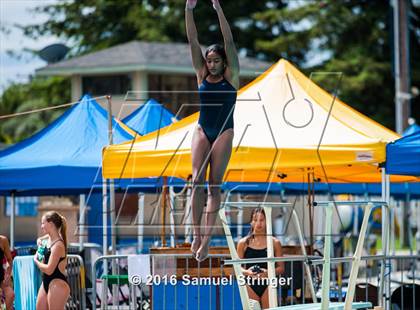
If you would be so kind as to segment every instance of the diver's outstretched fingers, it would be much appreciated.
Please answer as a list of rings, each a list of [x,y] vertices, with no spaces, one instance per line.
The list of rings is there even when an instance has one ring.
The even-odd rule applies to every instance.
[[[220,0],[212,0],[213,7],[216,11],[217,10],[221,8],[219,1]]]
[[[186,3],[186,8],[189,9],[194,9],[197,3],[197,0],[187,0]]]

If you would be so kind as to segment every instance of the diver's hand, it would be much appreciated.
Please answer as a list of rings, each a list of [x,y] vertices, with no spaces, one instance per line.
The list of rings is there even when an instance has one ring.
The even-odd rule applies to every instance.
[[[261,271],[260,276],[260,277],[264,278],[268,278],[268,270],[263,268],[261,268],[262,273]]]
[[[197,0],[187,0],[186,3],[186,9],[190,9],[190,10],[194,9],[197,3]]]
[[[220,8],[221,10],[221,7],[219,1],[220,0],[212,0],[213,7],[217,12]]]
[[[257,275],[257,273],[252,270],[252,267],[251,267],[247,269],[245,269],[244,268],[243,273],[245,276],[256,277]]]

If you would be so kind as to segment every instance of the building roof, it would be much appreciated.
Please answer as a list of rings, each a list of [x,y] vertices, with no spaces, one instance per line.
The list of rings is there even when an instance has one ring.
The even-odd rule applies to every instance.
[[[180,73],[189,74],[194,73],[192,66],[189,45],[184,43],[164,43],[152,42],[133,41],[122,44],[95,52],[61,61],[36,70],[38,75],[59,75],[64,76],[78,74],[92,74],[115,73],[139,71],[154,72]],[[256,76],[272,65],[270,63],[247,57],[240,57],[241,76]]]

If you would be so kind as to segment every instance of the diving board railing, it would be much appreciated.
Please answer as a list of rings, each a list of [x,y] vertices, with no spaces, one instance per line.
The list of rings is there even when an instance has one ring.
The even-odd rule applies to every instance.
[[[323,266],[321,296],[321,302],[320,304],[313,300],[313,304],[309,304],[294,306],[277,307],[277,292],[274,287],[269,286],[269,303],[270,309],[342,309],[346,310],[353,309],[361,309],[371,307],[371,303],[353,303],[355,289],[361,258],[369,217],[374,206],[381,206],[385,207],[388,217],[389,211],[387,203],[380,201],[356,201],[352,202],[344,201],[336,202],[330,201],[314,203],[314,206],[324,207],[326,212],[325,223],[325,234]],[[349,288],[344,303],[330,303],[329,297],[330,291],[331,242],[331,237],[332,217],[334,206],[339,204],[366,205],[362,224],[355,252],[352,258],[352,266],[350,274]],[[241,265],[245,263],[267,262],[268,266],[268,278],[275,278],[274,265],[278,259],[273,257],[272,227],[271,218],[271,208],[276,207],[287,207],[291,204],[277,203],[251,202],[243,202],[239,203],[229,202],[223,205],[233,205],[239,208],[247,207],[252,208],[263,205],[266,216],[267,240],[267,258],[257,259],[239,259],[230,230],[227,223],[223,208],[218,211],[221,218],[232,260],[225,261],[225,264],[232,264],[237,278],[242,274]],[[250,304],[249,297],[245,286],[239,286],[241,301],[244,309],[248,309]],[[388,256],[388,239],[386,236],[384,247],[384,256]],[[381,286],[383,289],[384,275],[384,267],[381,265]],[[388,227],[384,234],[389,235]],[[306,257],[308,256],[303,252]]]
[[[291,203],[267,202],[233,202],[227,201],[223,203],[219,213],[227,241],[228,246],[232,259],[226,262],[230,262],[233,266],[237,280],[239,275],[242,275],[241,265],[249,260],[240,259],[237,253],[236,249],[226,216],[224,207],[227,206],[237,208],[250,208],[263,207],[267,221],[266,222],[267,248],[267,258],[263,259],[259,262],[267,262],[268,277],[271,279],[275,278],[275,269],[273,239],[272,238],[273,234],[272,223],[272,208],[294,207]],[[299,237],[300,244],[303,256],[307,258],[307,255],[303,235],[297,215],[294,209],[292,209],[293,219],[296,226]],[[311,295],[313,302],[316,302],[316,296],[308,261],[305,259],[304,264]],[[242,304],[245,310],[246,309],[245,305],[249,305],[250,303],[249,297],[245,286],[239,284],[239,291]],[[277,289],[273,286],[269,286],[269,303],[270,307],[277,307]]]
[[[325,241],[324,246],[324,257],[321,294],[321,309],[329,309],[330,303],[329,299],[330,289],[331,251],[331,238],[332,216],[333,209],[335,205],[344,204],[350,204],[345,201],[341,202],[335,202],[327,201],[325,202],[315,202],[313,206],[319,206],[326,207]],[[362,223],[356,248],[352,261],[352,264],[349,281],[349,287],[346,296],[343,309],[347,310],[352,309],[357,277],[360,264],[361,256],[365,239],[368,222],[372,209],[375,203],[373,202],[352,202],[351,204],[362,205],[366,205]],[[380,202],[380,206],[385,203]]]
[[[369,217],[374,206],[381,206],[384,213],[383,216],[384,221],[382,224],[383,227],[382,232],[382,254],[384,258],[384,261],[381,265],[379,289],[380,295],[379,305],[385,309],[389,309],[389,300],[388,293],[385,289],[385,283],[389,277],[389,273],[386,272],[386,259],[389,253],[389,244],[390,228],[389,226],[390,208],[387,202],[383,201],[339,201],[333,202],[329,201],[315,202],[314,205],[323,206],[332,211],[333,205],[346,205],[365,206],[365,210],[362,225],[360,230],[355,252],[352,258],[352,264],[349,281],[349,288],[346,296],[344,310],[351,309],[351,304],[354,298],[357,277],[360,264],[361,258]],[[324,297],[329,295],[329,288],[324,287],[324,277],[323,279],[322,288],[323,295],[322,295],[324,301],[328,300]],[[331,260],[329,250],[328,255],[328,272],[329,274]],[[324,251],[324,268],[326,267],[325,244]],[[331,235],[326,235],[326,243],[327,240],[331,241]],[[326,232],[327,230],[328,214],[327,212],[326,227]]]

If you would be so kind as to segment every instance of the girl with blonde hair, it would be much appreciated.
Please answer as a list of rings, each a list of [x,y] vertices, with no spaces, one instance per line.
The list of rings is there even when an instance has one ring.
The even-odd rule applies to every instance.
[[[70,294],[70,288],[67,279],[66,271],[67,263],[67,245],[66,220],[62,215],[55,211],[51,211],[44,214],[41,220],[41,228],[46,234],[37,240],[38,246],[45,249],[44,251],[40,250],[35,254],[34,261],[42,273],[42,283],[39,289],[38,294],[36,308],[40,310],[49,309],[53,310],[64,309],[68,298]]]

